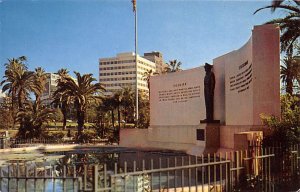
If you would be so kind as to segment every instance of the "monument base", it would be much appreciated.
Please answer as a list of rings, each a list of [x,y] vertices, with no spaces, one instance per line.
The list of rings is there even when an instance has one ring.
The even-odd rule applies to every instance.
[[[222,148],[231,149],[235,149],[235,146],[237,147],[237,145],[235,145],[235,135],[238,134],[240,134],[244,132],[254,132],[261,131],[265,137],[271,133],[270,131],[271,130],[266,127],[262,125],[227,125],[225,126],[220,126],[220,147]]]
[[[217,151],[220,146],[220,124],[205,123],[207,124],[194,125],[168,126],[153,126],[147,129],[121,129],[120,136],[120,146],[127,147],[148,148],[176,150],[180,151],[184,151],[192,155],[200,155],[204,153],[213,153]]]
[[[120,146],[125,147],[161,149],[165,149],[183,151],[191,155],[200,155],[210,153],[220,152],[221,149],[232,150],[238,150],[247,148],[247,143],[250,136],[263,134],[265,136],[270,134],[270,130],[263,126],[250,126],[246,125],[242,126],[232,125],[224,125],[208,123],[204,124],[189,126],[154,126],[147,129],[121,129],[120,136]]]

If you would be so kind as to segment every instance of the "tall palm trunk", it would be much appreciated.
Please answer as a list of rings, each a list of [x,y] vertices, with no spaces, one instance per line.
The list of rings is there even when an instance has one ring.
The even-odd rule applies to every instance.
[[[127,121],[127,111],[126,111],[123,113],[124,117],[124,122],[125,120],[124,125],[124,129],[126,127]]]
[[[287,77],[286,82],[286,92],[290,94],[291,95],[293,95],[293,80],[289,77]]]
[[[67,114],[67,108],[65,102],[63,102],[61,107],[61,111],[63,115],[63,130],[66,130]]]
[[[118,127],[117,138],[119,144],[120,127],[121,126],[120,117],[120,105],[119,103],[117,107],[118,113]]]
[[[23,93],[20,91],[18,94],[18,107],[19,109],[17,110],[22,110],[23,108]],[[20,122],[20,126],[19,130],[22,132],[24,129],[24,118],[22,118]]]
[[[15,129],[16,123],[15,118],[16,120],[15,107],[15,90],[12,91],[11,102],[11,109],[13,120],[13,129]]]
[[[81,110],[77,110],[77,120],[78,128],[77,126],[78,130],[77,141],[81,142],[83,141],[82,134],[84,126],[85,112]]]
[[[120,118],[120,106],[119,104],[117,108],[118,112],[118,128],[120,129],[121,122],[119,121],[121,121]]]
[[[114,110],[113,109],[111,110],[112,122],[113,129],[115,132],[114,120],[115,122],[114,115]]]

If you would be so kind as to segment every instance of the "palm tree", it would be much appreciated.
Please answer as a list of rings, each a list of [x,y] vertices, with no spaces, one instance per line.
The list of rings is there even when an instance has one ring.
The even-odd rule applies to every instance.
[[[93,84],[93,81],[97,81],[95,80],[97,79],[93,78],[92,74],[86,74],[82,75],[78,72],[74,72],[77,78],[77,83],[75,80],[70,77],[65,77],[64,81],[59,81],[57,86],[57,90],[54,92],[54,96],[59,95],[59,97],[64,98],[61,100],[71,101],[73,102],[76,109],[77,115],[78,132],[77,139],[80,143],[82,140],[82,132],[84,127],[85,119],[85,115],[87,107],[88,104],[92,101],[97,101],[101,99],[102,98],[100,95],[100,91],[104,90],[104,89],[100,83],[97,83]]]
[[[119,91],[115,93],[113,97],[114,101],[115,104],[117,109],[118,123],[118,133],[120,132],[120,127],[121,119],[120,110],[123,97],[122,91]],[[118,135],[120,134],[116,134]]]
[[[125,121],[124,127],[126,127],[126,123],[127,123],[129,118],[128,118],[130,114],[134,114],[135,96],[135,95],[131,87],[124,87],[122,90],[122,98],[121,102],[122,108],[123,108],[122,113],[124,117],[124,121]],[[133,116],[131,118],[133,121]]]
[[[39,85],[36,85],[34,80],[35,80],[34,72],[28,71],[26,65],[22,62],[26,61],[26,57],[23,56],[16,59],[12,58],[14,59],[9,60],[9,63],[5,64],[6,68],[4,79],[1,83],[2,86],[3,84],[2,91],[4,92],[8,91],[9,95],[10,93],[12,97],[12,102],[13,104],[15,97],[18,103],[18,110],[20,110],[24,108],[24,104],[27,99],[28,99],[30,91],[40,89]],[[24,129],[22,120],[20,124],[20,129]]]
[[[113,130],[115,131],[115,127],[114,124],[115,120],[114,111],[116,108],[116,104],[115,99],[112,95],[111,97],[108,97],[104,98],[100,106],[101,110],[105,112],[110,112],[111,114],[111,122]]]
[[[26,139],[31,138],[40,138],[42,134],[43,129],[45,125],[45,123],[47,123],[53,120],[55,111],[56,110],[52,109],[43,107],[42,108],[38,100],[38,102],[32,103],[30,102],[26,103],[25,107],[18,112],[17,115],[17,120],[23,123],[24,125],[23,129],[20,129],[17,135],[18,138]]]
[[[17,59],[13,58],[12,59],[8,59],[8,63],[6,63],[4,64],[6,69],[5,71],[5,75],[3,76],[4,80],[0,83],[0,85],[4,87],[2,87],[2,92],[6,92],[7,91],[11,98],[11,110],[13,118],[13,127],[15,127],[15,111],[16,111],[15,107],[15,103],[17,100],[17,92],[15,79],[17,78],[18,71],[20,71],[27,70],[27,66],[22,62],[27,60],[25,56],[22,56],[18,58]]]
[[[66,77],[69,77],[69,72],[66,68],[62,68],[58,70],[57,73],[60,77],[60,80],[62,80]]]
[[[35,75],[34,73],[35,77],[34,76],[35,80],[35,84],[39,86],[37,87],[40,89],[34,89],[33,91],[35,95],[36,99],[36,104],[40,104],[41,102],[41,96],[43,93],[45,89],[46,79],[47,81],[47,75],[44,70],[40,67],[39,67],[35,69]]]
[[[166,69],[167,73],[173,72],[177,72],[181,70],[181,66],[182,64],[179,60],[179,63],[176,59],[174,60],[170,60],[168,64],[167,62],[168,66]]]
[[[300,1],[298,0],[289,1],[279,0],[273,0],[271,5],[267,6],[266,6],[255,11],[254,14],[264,9],[271,9],[273,13],[276,9],[283,9],[287,11],[287,14],[284,18],[280,18],[269,21],[267,24],[278,24],[282,33],[280,41],[281,41],[281,51],[285,51],[290,54],[294,53],[293,52],[293,48],[295,44],[300,37]],[[286,2],[288,3],[283,3]]]
[[[146,70],[148,71],[144,72],[143,76],[143,80],[147,82],[147,85],[150,93],[150,76],[154,75],[154,73],[152,69],[150,70]]]
[[[141,92],[139,95],[139,108],[140,106],[139,115],[139,127],[142,128],[148,128],[150,120],[150,115],[149,117],[150,111],[150,105],[148,95],[144,94],[146,93]]]
[[[299,84],[300,80],[300,59],[297,58],[290,55],[287,55],[283,60],[283,64],[285,64],[281,66],[281,76],[282,82],[286,85],[285,90],[286,88],[286,93],[288,93],[291,95],[293,95],[294,85],[295,81],[298,81]]]
[[[63,115],[63,130],[67,129],[66,128],[67,119],[67,115],[68,105],[72,104],[71,103],[70,98],[63,98],[62,95],[63,94],[57,93],[53,98],[52,104],[56,105],[54,106],[59,106],[60,109]],[[61,68],[61,69],[57,71],[58,76],[59,74],[59,78],[57,82],[57,83],[66,81],[65,80],[65,78],[70,77],[68,73],[70,72],[65,68]]]

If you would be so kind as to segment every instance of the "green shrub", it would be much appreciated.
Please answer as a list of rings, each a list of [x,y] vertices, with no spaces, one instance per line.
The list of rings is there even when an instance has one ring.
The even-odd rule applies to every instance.
[[[281,117],[269,116],[262,113],[261,116],[263,123],[268,126],[272,130],[272,134],[264,138],[263,145],[267,147],[276,144],[281,144],[283,148],[287,148],[292,145],[300,143],[300,115],[299,98],[287,94],[281,96]]]
[[[47,131],[49,132],[44,132],[42,136],[44,139],[55,140],[60,141],[58,140],[62,140],[62,139],[65,135],[66,134],[62,131],[58,131],[54,132]]]
[[[88,143],[92,141],[92,139],[93,139],[97,138],[97,134],[96,134],[95,130],[91,129],[85,129],[84,131],[83,129],[82,135],[82,139],[83,143]]]

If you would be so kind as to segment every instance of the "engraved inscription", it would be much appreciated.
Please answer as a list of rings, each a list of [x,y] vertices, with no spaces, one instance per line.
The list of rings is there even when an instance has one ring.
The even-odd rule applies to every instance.
[[[230,91],[235,91],[238,93],[244,92],[245,91],[249,89],[249,85],[252,81],[252,62],[250,65],[247,60],[246,62],[240,65],[239,64],[238,70],[239,68],[238,74],[232,75],[234,76],[229,77],[230,87]]]
[[[198,98],[200,97],[200,86],[188,86],[187,83],[183,82],[184,83],[178,83],[174,84],[172,89],[164,90],[159,90],[158,93],[159,98],[159,102],[166,102],[181,103],[186,102],[191,99]]]

